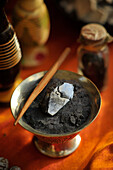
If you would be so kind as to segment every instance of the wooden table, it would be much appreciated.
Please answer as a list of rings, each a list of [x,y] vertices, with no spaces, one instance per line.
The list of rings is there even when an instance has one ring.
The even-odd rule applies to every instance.
[[[11,113],[10,108],[0,108],[0,157],[8,158],[10,167],[15,165],[19,166],[24,170],[64,170],[87,169],[104,168],[108,168],[113,169],[113,87],[113,56],[112,58],[113,50],[113,46],[112,42],[109,46],[110,52],[109,62],[108,77],[107,88],[101,93],[102,99],[102,104],[100,112],[98,116],[94,122],[86,128],[80,132],[81,138],[82,139],[79,147],[74,153],[67,157],[58,159],[54,159],[43,155],[37,150],[32,141],[33,135],[29,132],[25,130],[18,124],[14,127],[14,119]],[[51,22],[51,32],[48,41],[45,45],[48,51],[48,53],[45,59],[41,65],[33,68],[21,68],[21,78],[24,79],[29,76],[40,71],[48,70],[53,63],[54,63],[66,46],[71,46],[72,50],[71,53],[60,68],[60,69],[72,71],[77,73],[77,55],[76,50],[78,46],[77,40],[79,33],[79,29],[77,29],[77,25],[73,24],[69,19],[64,16],[53,6],[50,9],[50,4],[48,0],[48,6],[50,14]]]

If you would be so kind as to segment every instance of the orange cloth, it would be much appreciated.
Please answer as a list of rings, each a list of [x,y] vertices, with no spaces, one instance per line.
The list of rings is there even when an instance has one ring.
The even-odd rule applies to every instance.
[[[85,168],[86,169],[93,169],[97,167],[100,168],[113,168],[113,132],[110,132],[108,133],[100,140],[93,153],[93,154],[90,159],[88,163]]]
[[[80,145],[76,151],[69,156],[64,158],[58,159],[50,158],[41,154],[35,147],[32,141],[33,134],[25,130],[18,124],[15,126],[13,125],[14,119],[11,113],[10,108],[0,108],[0,156],[8,159],[11,166],[16,165],[20,166],[24,170],[60,170],[64,170],[85,169],[106,168],[113,169],[113,149],[112,151],[113,145],[113,106],[112,108],[113,102],[113,89],[112,87],[113,83],[112,68],[113,60],[112,56],[113,50],[113,43],[110,46],[110,62],[108,76],[108,82],[107,86],[105,90],[102,94],[102,106],[99,114],[95,121],[86,128],[80,132],[81,138],[82,139]],[[67,59],[61,67],[71,71],[75,70],[76,58],[72,55]],[[35,70],[36,72],[36,68],[31,70],[27,69],[27,70],[22,69],[22,76],[24,77],[29,74]],[[50,61],[54,60],[51,54]],[[47,70],[48,65],[44,65]],[[42,66],[37,68],[37,72]],[[49,57],[45,60],[49,61]]]
[[[80,132],[81,142],[77,150],[67,157],[58,159],[52,158],[45,156],[38,151],[32,142],[33,134],[25,130],[18,124],[15,126],[13,125],[14,119],[11,113],[10,108],[0,108],[0,157],[8,158],[9,162],[9,167],[16,165],[21,167],[24,170],[71,170],[92,169],[90,170],[97,169],[113,169],[113,72],[113,43],[109,45],[110,49],[110,58],[108,74],[108,81],[106,89],[101,93],[102,97],[102,104],[100,112],[98,116],[93,123],[86,128]],[[66,20],[63,16],[58,16],[54,18],[53,17],[51,22],[52,26],[51,34],[46,46],[48,50],[48,55],[45,59],[41,66],[35,68],[21,69],[21,77],[24,79],[29,76],[37,72],[44,70],[48,70],[50,67],[61,53],[66,46],[70,46],[72,43],[72,51],[70,55],[63,64],[60,69],[71,70],[69,71],[77,72],[77,59],[76,50],[77,46],[76,39],[78,34],[72,24]]]

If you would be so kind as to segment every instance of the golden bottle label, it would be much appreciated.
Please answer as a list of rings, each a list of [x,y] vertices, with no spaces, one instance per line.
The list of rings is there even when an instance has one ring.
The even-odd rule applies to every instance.
[[[21,56],[21,52],[19,44],[15,33],[14,34],[14,35],[10,41],[4,44],[0,45],[0,70],[4,70],[9,69],[13,67],[18,63],[19,63],[20,60],[22,55]]]

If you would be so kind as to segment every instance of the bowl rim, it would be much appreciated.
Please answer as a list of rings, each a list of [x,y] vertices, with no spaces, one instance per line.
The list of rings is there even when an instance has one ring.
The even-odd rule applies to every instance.
[[[20,119],[18,123],[25,129],[30,132],[38,136],[43,137],[61,137],[75,135],[77,134],[82,130],[91,124],[97,117],[100,111],[102,103],[101,96],[101,94],[98,88],[97,87],[91,80],[84,76],[74,72],[66,70],[59,70],[56,72],[67,72],[75,74],[75,75],[81,79],[84,79],[88,81],[92,86],[93,87],[94,87],[98,95],[99,99],[99,107],[97,112],[94,117],[88,124],[86,123],[87,121],[80,126],[77,130],[73,132],[69,132],[60,134],[54,134],[46,133],[39,131],[38,130],[33,128],[25,122],[21,119],[23,118]],[[13,104],[12,105],[13,101],[13,96],[14,96],[17,89],[21,86],[28,80],[34,78],[32,77],[36,77],[38,78],[37,81],[40,78],[44,77],[42,76],[48,71],[42,71],[31,75],[23,80],[16,88],[13,93],[11,97],[10,104],[10,109],[12,114],[15,120],[16,118],[16,117],[13,112],[12,106]],[[41,76],[38,75],[40,74]]]

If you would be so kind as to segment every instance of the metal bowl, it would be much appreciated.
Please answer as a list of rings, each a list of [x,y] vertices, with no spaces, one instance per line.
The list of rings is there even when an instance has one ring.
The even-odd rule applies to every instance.
[[[35,143],[36,146],[40,152],[51,157],[63,157],[68,155],[72,153],[79,146],[81,139],[79,132],[83,129],[91,124],[97,116],[99,112],[101,105],[101,98],[100,93],[96,86],[88,79],[85,77],[75,73],[69,71],[59,70],[54,76],[55,78],[71,80],[75,80],[81,84],[85,89],[87,89],[89,95],[90,95],[92,102],[92,107],[90,115],[88,118],[78,129],[71,133],[55,134],[48,134],[41,132],[38,130],[34,129],[24,121],[23,117],[19,120],[19,124],[24,128],[34,134],[34,138],[33,139]],[[22,82],[15,90],[12,96],[11,101],[11,111],[15,119],[16,119],[25,102],[35,87],[36,85],[44,75],[47,72],[41,72],[34,74],[29,77],[23,81]]]

